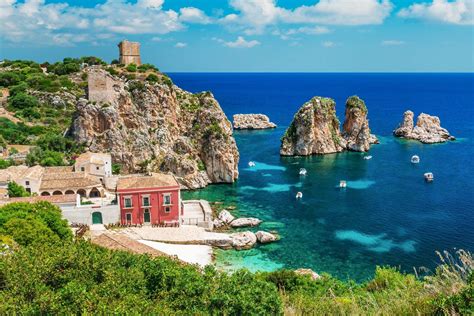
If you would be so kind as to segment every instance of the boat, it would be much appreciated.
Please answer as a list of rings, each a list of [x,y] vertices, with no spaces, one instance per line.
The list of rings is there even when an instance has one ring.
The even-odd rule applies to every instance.
[[[420,157],[416,155],[413,155],[411,158],[411,163],[416,164],[418,164],[420,161]]]
[[[368,160],[372,159],[372,156],[370,155],[366,156],[364,156],[363,159]]]
[[[305,168],[301,168],[299,172],[299,174],[304,176],[305,175],[307,174],[307,170]]]
[[[249,168],[250,167],[254,167],[255,166],[255,162],[251,161],[248,163]]]
[[[341,188],[346,188],[347,186],[347,182],[345,180],[341,180],[339,186]]]
[[[303,197],[303,196],[302,192],[297,192],[296,197],[298,199]]]
[[[427,182],[432,182],[434,180],[434,176],[433,173],[429,172],[428,172],[424,174],[424,177]]]

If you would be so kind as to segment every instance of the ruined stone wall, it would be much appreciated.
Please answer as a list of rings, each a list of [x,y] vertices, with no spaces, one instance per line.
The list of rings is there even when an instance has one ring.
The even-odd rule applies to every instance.
[[[114,89],[114,80],[103,71],[91,70],[88,73],[88,100],[92,102],[105,103],[112,103],[116,98],[116,93]]]
[[[119,46],[119,50],[120,58],[119,62],[122,64],[129,65],[127,64],[133,63],[137,65],[141,65],[140,50],[140,43],[136,42],[123,41],[117,46]]]

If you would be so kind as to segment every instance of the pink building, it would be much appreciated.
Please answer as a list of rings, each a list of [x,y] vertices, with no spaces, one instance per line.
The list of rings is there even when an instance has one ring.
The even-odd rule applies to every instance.
[[[182,214],[182,210],[180,194],[180,185],[172,175],[154,173],[149,176],[134,176],[119,178],[117,185],[117,194],[121,212],[121,223],[124,225],[133,224],[174,225],[179,225]]]

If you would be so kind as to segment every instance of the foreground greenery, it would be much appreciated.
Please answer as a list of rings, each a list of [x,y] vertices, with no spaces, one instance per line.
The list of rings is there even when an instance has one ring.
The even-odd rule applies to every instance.
[[[15,203],[0,208],[0,249],[3,253],[0,257],[0,314],[175,314],[190,315],[221,314],[225,315],[284,314],[345,314],[416,315],[461,314],[470,315],[474,312],[473,297],[474,292],[473,259],[469,253],[459,251],[456,259],[447,254],[441,255],[442,263],[433,274],[422,279],[410,274],[403,274],[393,268],[377,268],[373,279],[365,283],[344,282],[325,275],[317,281],[288,270],[255,274],[242,270],[230,275],[209,267],[203,270],[166,257],[152,258],[148,256],[108,250],[83,241],[74,241],[71,233],[58,208],[43,201],[35,204]]]

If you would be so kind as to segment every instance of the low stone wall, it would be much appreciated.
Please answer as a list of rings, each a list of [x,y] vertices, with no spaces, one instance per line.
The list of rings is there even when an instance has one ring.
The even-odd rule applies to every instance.
[[[83,224],[92,225],[92,213],[96,212],[100,212],[102,216],[102,224],[106,225],[116,223],[120,221],[120,209],[118,205],[97,206],[93,205],[87,206],[74,207],[66,206],[61,208],[63,217],[70,223],[76,223]]]

